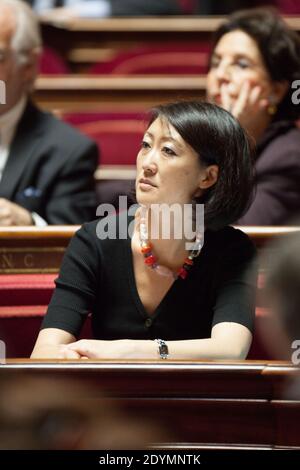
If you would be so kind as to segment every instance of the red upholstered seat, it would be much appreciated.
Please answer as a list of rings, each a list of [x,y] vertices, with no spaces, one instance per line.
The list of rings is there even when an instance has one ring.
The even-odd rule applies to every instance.
[[[53,74],[67,74],[70,72],[65,62],[56,51],[48,47],[44,47],[43,52],[40,58],[39,68],[39,72],[42,74],[52,75]]]
[[[85,113],[64,114],[63,119],[77,128],[82,132],[89,136],[97,142],[101,151],[101,164],[106,165],[134,165],[135,163],[137,154],[140,148],[142,138],[145,128],[143,121],[145,115],[138,113],[108,113],[91,112]]]
[[[269,352],[265,348],[263,339],[261,336],[261,330],[262,324],[270,321],[270,317],[268,309],[261,307],[257,307],[255,317],[255,330],[252,343],[250,350],[248,354],[248,359],[278,359],[280,358],[271,357]]]
[[[89,73],[96,74],[140,75],[149,74],[164,74],[168,75],[175,74],[201,75],[206,73],[210,46],[206,43],[193,43],[169,43],[159,44],[156,46],[145,44],[141,46],[125,51],[118,52],[114,58],[108,62],[95,64],[90,68]]]
[[[27,274],[23,275],[0,275],[0,339],[5,340],[7,352],[7,357],[29,357],[37,337],[42,319],[46,312],[54,287],[54,279],[58,276],[55,274]],[[266,351],[261,340],[259,330],[259,324],[270,320],[267,309],[260,306],[256,308],[256,329],[252,346],[249,355],[249,359],[272,359]],[[89,317],[80,336],[82,338],[92,338],[90,321]],[[262,286],[263,280],[263,276],[259,277],[259,286]]]
[[[281,13],[287,15],[296,15],[300,14],[300,5],[299,0],[277,0],[277,5]]]
[[[0,276],[0,289],[1,307],[21,305],[23,306],[28,305],[46,305],[49,303],[54,287],[54,280],[57,276],[57,274],[26,274],[4,275],[4,274]]]
[[[182,13],[185,14],[194,14],[197,8],[197,0],[177,0],[177,2],[179,5]]]

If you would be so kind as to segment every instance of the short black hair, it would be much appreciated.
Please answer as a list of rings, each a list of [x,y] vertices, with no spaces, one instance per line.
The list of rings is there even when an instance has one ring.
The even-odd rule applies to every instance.
[[[253,153],[251,143],[246,133],[235,118],[231,114],[220,107],[211,103],[194,101],[183,101],[159,106],[153,109],[150,115],[149,126],[158,118],[165,120],[174,127],[186,143],[190,145],[198,155],[200,164],[207,166],[215,164],[219,166],[219,174],[217,182],[210,188],[206,190],[203,196],[195,198],[194,202],[205,204],[205,228],[216,230],[234,222],[242,216],[250,205],[253,187]]]
[[[269,7],[267,8],[256,8],[237,11],[228,17],[226,22],[222,24],[216,31],[213,37],[213,51],[223,35],[236,30],[241,30],[250,36],[256,43],[261,54],[266,68],[272,80],[276,82],[285,81],[289,83],[288,91],[279,105],[273,120],[287,119],[296,120],[300,115],[300,107],[292,103],[292,95],[294,91],[291,86],[293,81],[300,78],[300,40],[298,34],[290,29],[274,8]]]

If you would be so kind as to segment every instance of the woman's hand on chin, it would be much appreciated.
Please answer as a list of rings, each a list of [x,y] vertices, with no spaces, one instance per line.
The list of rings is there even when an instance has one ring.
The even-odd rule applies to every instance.
[[[84,339],[62,346],[61,349],[61,358],[66,359],[119,359],[132,357],[132,341],[128,340],[117,340],[113,341],[97,340],[84,340]]]
[[[263,87],[257,84],[252,84],[248,81],[246,81],[241,88],[239,95],[235,100],[232,99],[228,91],[228,87],[226,85],[222,85],[221,90],[222,107],[231,113],[235,118],[239,120],[240,124],[251,133],[253,127],[255,128],[257,122],[260,122],[261,118],[265,118],[267,108],[269,104],[268,100],[263,97],[264,93]]]

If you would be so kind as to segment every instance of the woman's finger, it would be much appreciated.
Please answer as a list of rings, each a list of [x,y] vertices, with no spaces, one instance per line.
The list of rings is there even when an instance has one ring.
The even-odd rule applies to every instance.
[[[258,85],[257,85],[250,91],[249,102],[252,106],[256,106],[259,107],[260,98],[262,93],[262,88]]]
[[[238,97],[232,109],[232,112],[233,116],[237,118],[243,113],[247,106],[250,94],[250,84],[247,80],[242,86]]]
[[[226,110],[230,112],[231,111],[232,101],[230,96],[226,85],[224,84],[223,84],[220,89],[221,95],[222,107]]]
[[[81,356],[77,352],[73,350],[68,348],[68,346],[63,346],[60,351],[60,358],[65,359],[80,359]]]

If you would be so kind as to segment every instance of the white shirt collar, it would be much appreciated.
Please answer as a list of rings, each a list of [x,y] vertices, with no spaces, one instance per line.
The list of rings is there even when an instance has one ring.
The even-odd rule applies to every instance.
[[[26,95],[23,95],[16,105],[7,112],[0,116],[0,136],[1,140],[0,141],[2,145],[9,147],[11,143],[15,133],[16,128],[26,106],[27,100]]]

